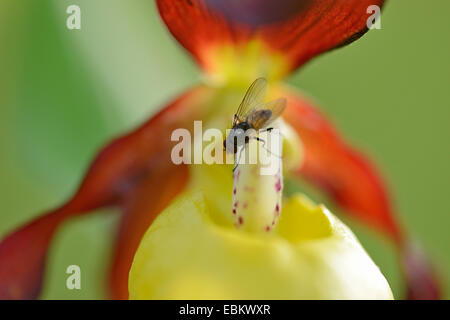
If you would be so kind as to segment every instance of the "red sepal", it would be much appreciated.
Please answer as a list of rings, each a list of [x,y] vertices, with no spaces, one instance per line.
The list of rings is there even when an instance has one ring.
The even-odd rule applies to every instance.
[[[373,14],[368,8],[373,5],[383,6],[385,0],[245,0],[235,1],[213,0],[157,0],[160,15],[173,35],[183,47],[191,53],[199,64],[207,71],[211,67],[208,61],[211,49],[225,44],[237,46],[255,39],[259,39],[271,49],[285,57],[291,72],[313,58],[324,52],[350,43],[362,36],[368,29],[367,24]]]

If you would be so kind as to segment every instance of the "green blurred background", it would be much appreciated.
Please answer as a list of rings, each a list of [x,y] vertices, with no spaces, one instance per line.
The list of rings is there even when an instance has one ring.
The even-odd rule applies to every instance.
[[[133,128],[142,122],[178,93],[200,79],[199,71],[187,55],[171,37],[159,19],[154,2],[149,0],[71,0],[0,0],[0,237],[47,209],[59,205],[73,193],[98,148],[115,136]],[[449,22],[450,0],[390,0],[382,16],[382,30],[374,30],[352,45],[317,58],[287,80],[313,96],[349,140],[371,155],[387,178],[400,217],[433,257],[445,283],[449,288],[450,252],[450,214],[448,196],[450,188],[450,61]],[[118,214],[100,212],[95,214],[74,219],[64,225],[58,232],[51,250],[43,298],[50,299],[100,299],[105,297],[105,282]],[[402,294],[403,287],[393,247],[383,238],[355,222],[346,220],[386,276],[397,296]],[[82,290],[67,290],[65,269],[70,264],[80,265],[82,272]],[[82,30],[67,30],[66,25],[66,9],[71,3],[81,6]]]

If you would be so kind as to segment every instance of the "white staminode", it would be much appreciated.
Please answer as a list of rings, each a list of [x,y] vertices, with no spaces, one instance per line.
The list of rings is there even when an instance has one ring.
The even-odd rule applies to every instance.
[[[259,140],[254,137],[249,140],[248,144],[239,147],[236,157],[237,165],[234,171],[234,177],[232,203],[232,213],[234,217],[235,225],[240,229],[252,232],[269,232],[275,226],[281,211],[281,204],[283,184],[282,167],[282,136],[280,135],[279,128],[275,127],[271,132],[261,132],[258,136]]]

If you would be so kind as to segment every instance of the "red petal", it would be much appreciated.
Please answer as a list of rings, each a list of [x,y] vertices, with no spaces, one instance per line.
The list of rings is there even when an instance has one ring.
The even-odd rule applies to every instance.
[[[428,261],[421,248],[415,243],[409,243],[403,250],[403,265],[404,271],[407,281],[407,298],[410,300],[433,300],[440,299],[442,294],[441,289],[438,285],[440,282],[433,268]]]
[[[313,104],[292,91],[286,89],[278,95],[288,98],[288,107],[284,114],[284,118],[297,132],[303,141],[305,152],[305,161],[298,174],[325,191],[341,206],[350,214],[369,225],[388,235],[396,244],[402,255],[404,271],[410,298],[438,298],[440,292],[438,282],[430,265],[425,256],[405,239],[403,231],[394,214],[384,183],[372,164],[369,160],[342,140],[334,129],[332,125],[317,109]]]
[[[236,45],[256,39],[262,40],[266,45],[287,58],[288,70],[293,70],[319,54],[354,41],[367,31],[367,21],[371,15],[367,13],[368,7],[372,5],[382,6],[385,0],[282,0],[248,0],[234,1],[212,0],[156,0],[161,16],[174,36],[195,58],[202,67],[210,72],[212,67],[208,57],[212,48],[226,44]]]
[[[48,245],[53,235],[55,229],[61,220],[64,211],[55,211],[35,221],[4,239],[0,246],[0,299],[35,299],[38,295],[40,291],[47,252]]]
[[[160,170],[156,171],[146,180],[142,181],[124,205],[124,214],[121,221],[117,242],[115,248],[115,253],[109,282],[110,288],[111,298],[116,299],[128,299],[128,274],[133,258],[141,239],[148,227],[156,217],[184,187],[188,177],[188,171],[186,166],[175,166],[169,170]]]
[[[124,243],[124,248],[134,249],[136,240],[148,226],[152,219],[185,184],[187,176],[187,167],[183,166],[175,167],[169,159],[173,143],[170,140],[172,131],[177,128],[191,128],[194,119],[201,118],[202,111],[190,102],[203,90],[197,88],[182,96],[135,131],[114,141],[100,152],[88,171],[78,191],[70,201],[59,209],[47,214],[6,237],[0,244],[0,299],[33,299],[39,295],[41,287],[46,255],[53,234],[59,224],[69,217],[91,211],[97,208],[107,206],[117,206],[131,212],[132,203],[137,202],[137,195],[156,200],[147,204],[146,211],[138,214],[127,213],[123,220],[127,223],[122,228],[132,240],[128,240],[131,244]],[[121,269],[127,274],[121,274],[119,279],[124,279],[129,271],[125,268]],[[143,194],[144,188],[153,194]],[[111,287],[117,287],[116,282]],[[132,229],[137,228],[136,234]],[[121,232],[121,238],[125,237]],[[129,263],[129,259],[123,263]]]
[[[390,235],[393,239],[400,243],[402,238],[400,228],[392,212],[384,183],[371,163],[360,153],[341,140],[331,124],[311,103],[291,91],[287,91],[281,95],[288,97],[288,107],[284,114],[286,121],[292,125],[299,134],[305,147],[305,162],[300,172],[303,177],[317,185],[330,194],[336,202],[346,209],[353,215],[367,223]]]

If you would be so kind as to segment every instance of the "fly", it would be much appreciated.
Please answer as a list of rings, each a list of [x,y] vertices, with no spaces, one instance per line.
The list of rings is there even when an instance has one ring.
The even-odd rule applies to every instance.
[[[256,131],[264,130],[265,131],[271,131],[273,128],[269,125],[279,117],[286,107],[287,102],[285,98],[280,98],[270,102],[264,103],[267,86],[267,81],[263,78],[257,78],[251,85],[247,91],[237,111],[234,116],[232,124],[232,128],[224,142],[224,148],[227,153],[236,154],[240,148],[245,146],[251,138],[265,142],[256,136],[251,137],[247,134],[247,130],[252,129]],[[235,167],[234,170],[239,162],[238,160]]]

